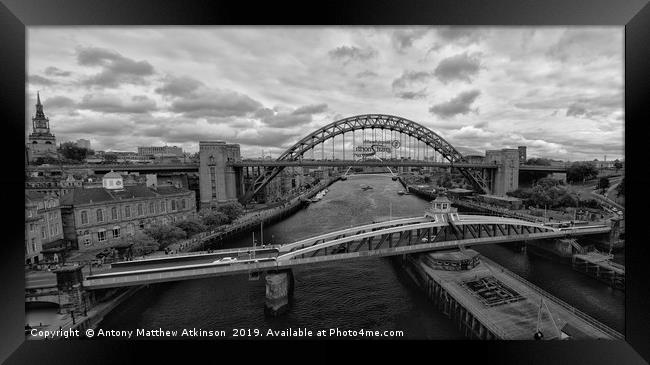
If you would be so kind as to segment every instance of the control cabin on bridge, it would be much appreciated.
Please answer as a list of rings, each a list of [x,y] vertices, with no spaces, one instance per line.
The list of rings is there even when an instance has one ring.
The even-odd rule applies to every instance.
[[[443,222],[448,221],[459,221],[458,213],[457,212],[457,208],[452,207],[452,203],[449,198],[443,195],[439,195],[431,202],[431,206],[425,210],[424,217],[434,218],[435,221]]]

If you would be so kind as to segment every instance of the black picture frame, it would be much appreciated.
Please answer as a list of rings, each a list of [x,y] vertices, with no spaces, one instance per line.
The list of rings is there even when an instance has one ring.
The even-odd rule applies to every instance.
[[[167,359],[170,353],[185,355],[186,360],[198,354],[207,354],[210,359],[222,352],[283,361],[294,356],[295,343],[272,342],[264,344],[263,351],[259,342],[169,341],[108,341],[78,340],[56,341],[25,341],[23,335],[24,320],[23,223],[20,212],[24,203],[20,192],[24,187],[24,126],[27,96],[25,90],[26,27],[40,25],[212,25],[220,24],[353,25],[625,25],[625,153],[628,175],[626,217],[628,221],[628,244],[626,248],[626,307],[625,341],[564,341],[560,342],[506,341],[493,342],[463,341],[402,341],[399,348],[375,342],[369,351],[367,342],[341,344],[348,350],[363,355],[394,353],[406,361],[406,354],[422,354],[432,360],[457,357],[459,361],[486,361],[500,363],[640,364],[650,360],[650,296],[648,273],[650,251],[642,236],[644,212],[649,200],[642,190],[650,182],[643,170],[645,137],[650,136],[645,127],[649,121],[647,103],[650,97],[650,7],[647,0],[479,0],[387,1],[383,0],[331,1],[320,3],[297,1],[251,3],[247,2],[194,0],[183,1],[139,0],[0,0],[0,100],[5,149],[0,193],[4,209],[2,224],[5,239],[2,243],[0,273],[0,330],[0,360],[10,364],[42,362],[47,363],[117,363]],[[339,346],[308,341],[299,345],[311,357],[339,361],[343,356]]]

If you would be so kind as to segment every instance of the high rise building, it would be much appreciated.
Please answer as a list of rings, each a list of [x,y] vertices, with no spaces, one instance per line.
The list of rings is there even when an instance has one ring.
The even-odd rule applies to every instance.
[[[36,113],[32,120],[33,126],[33,130],[28,139],[28,158],[30,162],[40,157],[57,157],[57,151],[55,135],[50,132],[49,119],[45,116],[40,99],[40,95],[37,93]]]

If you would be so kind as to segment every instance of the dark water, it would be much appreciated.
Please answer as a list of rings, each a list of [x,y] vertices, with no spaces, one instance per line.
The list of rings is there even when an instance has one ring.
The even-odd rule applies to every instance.
[[[152,285],[125,302],[106,317],[99,327],[116,330],[201,328],[207,330],[225,330],[228,337],[234,328],[257,329],[265,332],[269,329],[306,328],[314,331],[333,328],[344,330],[404,330],[405,338],[418,339],[458,339],[463,338],[453,324],[427,302],[424,295],[398,265],[388,258],[367,258],[362,259],[294,268],[295,290],[290,312],[278,318],[265,317],[263,309],[265,294],[264,280],[249,281],[247,276],[234,276]],[[380,217],[414,216],[421,214],[428,203],[415,196],[401,196],[396,193],[404,188],[386,176],[352,176],[346,181],[333,184],[324,199],[298,212],[285,220],[264,229],[264,243],[285,243],[333,230],[369,222]],[[499,246],[479,250],[510,269],[613,327],[621,330],[623,321],[623,294],[612,291],[605,285],[573,271],[569,267],[520,254]],[[251,245],[252,237],[247,235],[233,240],[224,247],[241,247]],[[374,186],[372,190],[362,191],[360,187],[367,184]]]

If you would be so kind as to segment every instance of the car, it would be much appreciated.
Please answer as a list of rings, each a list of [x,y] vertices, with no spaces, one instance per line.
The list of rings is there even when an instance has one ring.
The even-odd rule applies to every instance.
[[[236,258],[228,257],[224,257],[214,261],[213,263],[227,263],[237,261],[237,259]]]

